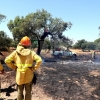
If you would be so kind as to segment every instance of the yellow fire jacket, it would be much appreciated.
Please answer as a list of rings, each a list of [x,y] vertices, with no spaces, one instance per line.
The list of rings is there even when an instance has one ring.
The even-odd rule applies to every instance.
[[[0,64],[0,71],[3,70],[3,67],[1,63]]]
[[[6,57],[5,62],[9,67],[16,70],[16,82],[18,85],[25,84],[31,82],[33,77],[34,77],[33,75],[33,71],[37,70],[40,66],[42,62],[42,61],[41,57],[36,54],[35,52],[30,50],[31,49],[26,49],[23,47],[19,45],[18,45],[16,50],[10,54],[10,55]],[[34,66],[34,61],[36,62]]]

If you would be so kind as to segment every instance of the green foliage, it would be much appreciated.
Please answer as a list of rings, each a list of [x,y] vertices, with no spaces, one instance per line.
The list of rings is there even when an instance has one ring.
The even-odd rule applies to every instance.
[[[94,43],[100,43],[100,38],[99,38],[95,40]]]
[[[17,45],[16,41],[12,40],[11,45],[11,46],[16,48],[17,46]]]
[[[100,50],[100,38],[99,38],[94,41],[94,42],[96,46],[96,49],[99,50]]]
[[[5,20],[6,16],[1,14],[0,15],[0,23],[4,18]]]
[[[10,47],[12,42],[12,39],[8,37],[4,31],[0,31],[0,49],[8,47]]]
[[[95,50],[96,48],[96,43],[94,42],[89,42],[84,39],[80,40],[78,40],[75,44],[74,46],[73,44],[73,48],[78,49],[82,49],[83,51],[86,50]]]
[[[79,49],[84,48],[85,44],[84,46],[83,44],[88,42],[84,39],[81,40],[78,40],[73,46],[73,48],[77,49],[75,48]]]
[[[95,50],[96,48],[96,46],[94,42],[85,42],[87,43],[82,43],[81,48],[81,49],[88,50]]]
[[[45,10],[43,8],[40,12],[40,10],[38,10],[34,13],[31,13],[29,14],[25,17],[22,16],[22,17],[17,16],[14,20],[10,20],[8,24],[7,25],[10,31],[11,31],[15,41],[16,41],[17,44],[24,35],[28,36],[32,39],[39,39],[42,34],[43,33],[45,28],[48,28],[49,30],[54,36],[53,40],[57,40],[58,41],[60,39],[64,41],[69,41],[68,38],[67,39],[64,35],[63,37],[63,32],[66,30],[71,28],[72,24],[71,22],[64,22],[62,19],[58,18],[52,18],[52,15]]]
[[[87,41],[86,43],[82,43],[81,45],[81,49],[83,49],[83,50],[87,48]]]
[[[44,42],[43,49],[49,49],[50,51],[51,47],[51,43],[49,39],[47,37]]]
[[[91,50],[95,50],[96,48],[96,46],[94,42],[88,42],[87,45],[87,49]]]
[[[32,48],[38,48],[38,40],[31,40],[32,44]]]

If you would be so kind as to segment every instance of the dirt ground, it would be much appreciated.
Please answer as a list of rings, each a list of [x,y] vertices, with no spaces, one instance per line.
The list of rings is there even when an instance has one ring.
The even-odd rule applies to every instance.
[[[56,60],[56,62],[44,62],[41,66],[37,72],[37,76],[38,80],[37,79],[37,84],[32,86],[32,100],[100,100],[100,55],[97,51],[96,55],[96,59],[95,60],[91,59],[91,53],[78,53],[78,59],[76,60],[66,59],[60,60]],[[1,83],[1,95],[0,95],[3,100],[14,100],[17,98],[17,94],[15,82],[15,74],[16,72],[10,69],[4,64],[5,71],[6,71],[4,75],[1,75],[1,79],[0,77]],[[51,57],[49,53],[47,53],[43,55],[45,55],[45,58],[49,58]]]

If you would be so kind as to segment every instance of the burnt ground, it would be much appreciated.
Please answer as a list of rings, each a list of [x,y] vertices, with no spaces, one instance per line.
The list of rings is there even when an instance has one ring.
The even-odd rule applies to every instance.
[[[78,59],[77,60],[73,60],[69,59],[58,60],[55,62],[44,62],[36,73],[37,73],[37,77],[38,79],[36,85],[33,85],[32,90],[32,100],[100,100],[100,61],[99,54],[97,55],[95,60],[91,59],[91,55],[78,55]],[[5,74],[3,75],[1,75],[1,98],[4,100],[14,100],[17,98],[17,94],[15,80],[15,71],[13,71],[6,66],[4,65],[5,70]],[[45,58],[49,57],[49,55],[48,53],[45,57]]]

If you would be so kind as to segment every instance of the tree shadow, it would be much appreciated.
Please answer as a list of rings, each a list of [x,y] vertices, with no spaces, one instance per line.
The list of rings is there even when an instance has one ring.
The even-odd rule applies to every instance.
[[[8,87],[9,88],[0,89],[1,92],[6,92],[6,96],[10,96],[10,92],[11,93],[15,91],[17,91],[14,86],[16,86],[16,84],[14,84]]]

